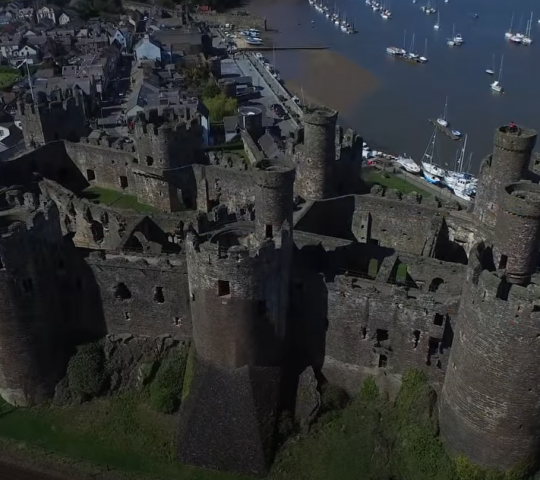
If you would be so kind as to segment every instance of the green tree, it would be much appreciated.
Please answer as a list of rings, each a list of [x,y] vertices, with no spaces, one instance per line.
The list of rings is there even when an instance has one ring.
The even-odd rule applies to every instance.
[[[67,374],[69,382],[69,386],[74,393],[81,396],[84,400],[97,396],[102,392],[107,378],[105,371],[105,359],[103,350],[101,344],[96,342],[82,345],[78,347],[76,354],[70,359],[67,370]]]
[[[237,112],[237,100],[226,96],[223,92],[217,95],[212,97],[203,97],[203,101],[208,109],[210,114],[210,118],[213,123],[218,123],[222,121],[224,116],[228,116],[233,115]]]
[[[202,92],[203,98],[209,98],[214,97],[220,94],[221,92],[220,88],[219,87],[215,81],[211,79],[210,78],[204,86]]]
[[[181,403],[184,378],[188,354],[187,348],[180,348],[174,352],[162,362],[156,375],[155,379],[150,385],[149,391],[150,395],[150,402],[153,408],[158,411],[164,413],[172,413],[177,410]]]

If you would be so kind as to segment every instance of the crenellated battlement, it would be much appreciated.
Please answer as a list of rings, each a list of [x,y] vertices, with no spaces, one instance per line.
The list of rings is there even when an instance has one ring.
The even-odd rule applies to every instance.
[[[140,112],[135,122],[135,131],[139,134],[158,136],[162,136],[172,132],[179,134],[185,133],[200,125],[200,115],[196,113],[192,116],[191,110],[187,108],[180,114],[172,109],[164,109],[162,115],[159,114],[157,109],[151,109],[148,113]]]
[[[513,129],[506,125],[498,128],[495,134],[494,143],[494,147],[497,149],[509,152],[522,153],[531,153],[536,143],[537,135],[536,131],[527,127],[517,126]]]
[[[78,143],[81,143],[89,145],[93,147],[100,147],[116,151],[136,152],[136,145],[133,143],[127,143],[122,139],[110,137],[108,135],[99,133],[97,135],[89,137],[82,137]]]
[[[92,252],[87,258],[87,263],[99,268],[105,268],[108,266],[113,266],[116,268],[124,266],[131,268],[152,269],[158,269],[162,271],[173,271],[177,270],[181,272],[185,271],[185,267],[186,263],[184,254],[180,253],[169,254],[163,253],[156,256],[150,256],[146,254],[131,252],[117,254],[100,251],[98,252]]]
[[[201,236],[197,236],[193,233],[189,233],[186,239],[186,247],[189,254],[198,256],[209,264],[220,265],[226,266],[231,264],[238,266],[255,261],[260,261],[261,258],[275,251],[275,245],[273,241],[269,239],[261,242],[255,237],[255,225],[251,222],[237,222],[217,231]]]
[[[456,201],[449,201],[445,199],[441,199],[435,196],[425,198],[420,194],[416,192],[412,192],[405,194],[396,189],[388,189],[378,185],[374,185],[369,194],[374,197],[378,197],[388,201],[396,201],[413,205],[418,204],[436,209],[442,212],[451,210],[456,211],[462,210],[462,206]]]

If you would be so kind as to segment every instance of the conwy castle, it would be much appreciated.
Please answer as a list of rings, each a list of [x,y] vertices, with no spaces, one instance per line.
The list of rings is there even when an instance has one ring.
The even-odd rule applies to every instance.
[[[194,111],[152,111],[134,121],[130,143],[91,130],[78,116],[77,99],[69,96],[57,102],[20,103],[19,114],[28,150],[19,157],[0,163],[0,280],[0,395],[14,406],[32,406],[56,397],[69,360],[78,345],[113,336],[129,343],[144,338],[193,343],[198,358],[189,394],[182,404],[178,424],[178,460],[186,464],[251,474],[265,474],[271,462],[279,413],[292,405],[299,417],[306,411],[304,390],[329,382],[355,394],[366,377],[372,374],[381,389],[395,391],[406,368],[424,370],[437,393],[441,436],[450,453],[462,454],[483,467],[505,470],[525,461],[537,466],[540,438],[540,280],[537,269],[540,234],[540,194],[532,153],[538,135],[527,128],[495,130],[493,151],[482,162],[477,199],[466,212],[454,203],[375,187],[368,193],[361,177],[362,141],[355,133],[337,126],[337,112],[319,108],[305,112],[300,129],[286,141],[285,153],[267,159],[253,137],[264,130],[254,114],[240,131],[246,155],[210,154],[203,148],[201,119]],[[92,202],[84,192],[90,186],[119,190],[154,208],[147,214]]]

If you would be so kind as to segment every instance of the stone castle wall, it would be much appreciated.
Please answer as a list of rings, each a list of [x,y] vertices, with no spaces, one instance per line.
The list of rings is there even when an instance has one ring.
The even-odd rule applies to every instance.
[[[482,251],[477,249],[471,257],[471,263],[468,269],[466,287],[463,292],[460,309],[459,328],[455,338],[439,407],[441,428],[447,444],[453,452],[464,454],[474,462],[491,468],[506,469],[535,459],[540,441],[538,434],[539,420],[538,390],[540,385],[540,376],[538,370],[538,324],[540,317],[540,297],[537,286],[530,288],[513,286],[508,297],[503,296],[504,286],[495,273],[484,270],[481,261]]]
[[[62,301],[65,282],[68,282],[61,231],[56,206],[53,202],[40,199],[26,193],[25,203],[2,211],[0,218],[0,314],[0,395],[11,404],[24,406],[50,398],[61,375],[69,338],[68,331],[73,312]]]
[[[129,333],[141,336],[156,337],[167,334],[182,341],[191,339],[191,315],[189,303],[187,269],[184,255],[164,255],[154,258],[135,254],[113,255],[92,254],[85,260],[92,270],[98,284],[107,332],[113,334],[124,334]]]

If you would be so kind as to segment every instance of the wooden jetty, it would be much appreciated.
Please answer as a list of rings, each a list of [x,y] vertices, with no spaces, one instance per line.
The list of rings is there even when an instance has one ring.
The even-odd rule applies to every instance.
[[[446,135],[453,140],[461,140],[462,136],[458,136],[453,133],[452,134],[452,129],[448,127],[444,127],[437,122],[436,119],[429,119],[430,122],[442,132]]]

